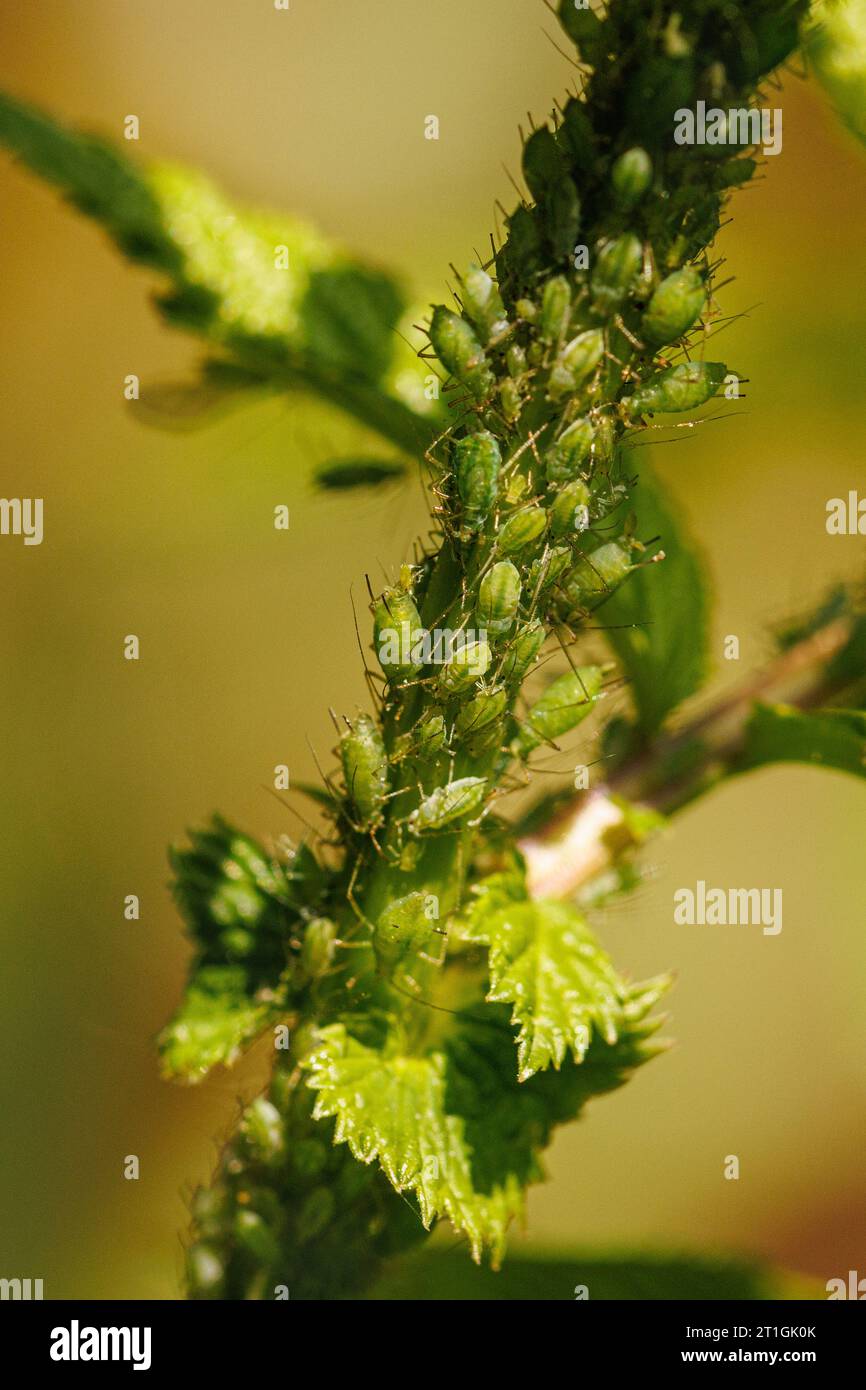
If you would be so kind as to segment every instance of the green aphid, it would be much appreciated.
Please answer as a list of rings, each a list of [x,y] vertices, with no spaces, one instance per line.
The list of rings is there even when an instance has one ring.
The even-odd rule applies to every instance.
[[[508,219],[508,239],[506,245],[506,259],[509,270],[518,276],[527,277],[540,268],[542,261],[542,238],[537,219],[533,211],[521,204]]]
[[[535,663],[545,642],[547,634],[543,625],[536,620],[523,629],[511,642],[506,650],[499,671],[500,679],[507,684],[512,685],[521,683],[530,669]]]
[[[557,538],[574,538],[588,529],[590,522],[590,490],[584,481],[577,479],[566,485],[557,495],[550,509],[550,525],[553,536]]]
[[[463,777],[438,788],[424,798],[416,810],[411,813],[408,822],[410,833],[418,835],[428,831],[435,831],[465,820],[472,816],[482,808],[487,790],[487,780],[481,777]]]
[[[641,271],[643,260],[643,248],[640,239],[632,233],[627,233],[604,244],[596,258],[590,281],[592,293],[597,307],[608,313],[620,306],[628,295]]]
[[[575,479],[588,456],[595,436],[595,430],[591,420],[585,417],[572,423],[545,453],[544,458],[545,471],[548,482],[557,484]]]
[[[244,1148],[259,1162],[269,1166],[285,1158],[285,1134],[283,1118],[275,1105],[263,1095],[259,1095],[244,1111],[239,1128]]]
[[[319,979],[329,971],[333,962],[338,934],[337,926],[330,918],[316,917],[307,924],[304,930],[299,963],[301,977],[303,982]]]
[[[378,659],[384,674],[391,680],[411,679],[422,669],[423,663],[419,658],[419,645],[424,636],[424,628],[413,598],[405,589],[394,587],[386,590],[373,606],[374,622],[374,641]]]
[[[442,713],[431,713],[418,725],[415,731],[417,749],[422,756],[435,756],[443,749],[446,739],[445,721]]]
[[[549,382],[549,392],[552,398],[557,399],[564,395],[577,390],[596,368],[601,360],[605,349],[604,332],[600,329],[589,329],[579,334],[568,343],[560,354],[551,372]]]
[[[510,326],[498,287],[493,279],[478,264],[472,264],[461,281],[462,297],[465,312],[472,321],[485,343],[499,339],[508,332]]]
[[[517,300],[515,308],[519,317],[527,323],[533,324],[537,321],[539,314],[539,310],[538,306],[534,301],[527,298],[522,298]]]
[[[501,731],[501,723],[507,702],[507,695],[504,689],[483,691],[461,706],[455,724],[455,739],[458,745],[473,756],[498,742]]]
[[[514,750],[517,756],[525,756],[544,742],[552,742],[577,727],[593,711],[602,687],[603,672],[601,667],[593,665],[570,671],[553,681],[530,710],[520,733],[514,741]]]
[[[714,396],[724,381],[727,369],[724,363],[695,362],[680,363],[653,376],[622,403],[626,411],[632,416],[658,412],[681,412],[696,409]]]
[[[463,508],[463,518],[466,529],[470,531],[480,530],[494,507],[499,493],[499,479],[501,464],[501,452],[496,438],[489,432],[483,431],[465,437],[457,442],[454,451],[454,466],[456,474],[458,491]]]
[[[609,542],[580,558],[560,586],[561,606],[567,614],[574,614],[590,608],[617,588],[633,569],[630,550],[618,542]]]
[[[513,554],[533,543],[542,535],[547,525],[547,515],[543,509],[537,506],[531,506],[513,514],[501,527],[496,538],[499,551],[505,554]]]
[[[510,376],[516,380],[523,376],[527,369],[527,361],[525,349],[518,344],[512,342],[506,353],[506,363]]]
[[[550,343],[561,341],[567,331],[571,309],[571,288],[567,279],[563,276],[556,276],[547,281],[544,290],[541,309],[540,333],[543,340]]]
[[[521,582],[518,570],[511,561],[503,560],[494,564],[481,580],[475,611],[475,616],[479,627],[495,637],[507,634],[513,626],[519,605],[521,593]]]
[[[411,730],[400,735],[395,742],[392,761],[398,762],[407,757],[416,762],[436,757],[445,745],[446,734],[444,716],[439,712],[430,714]]]
[[[276,1235],[259,1214],[245,1207],[241,1207],[236,1212],[233,1225],[233,1235],[238,1245],[259,1264],[265,1267],[273,1266],[280,1259],[280,1246]]]
[[[486,674],[491,662],[491,654],[488,642],[484,639],[465,641],[454,650],[449,660],[442,668],[438,677],[437,686],[440,695],[446,699],[465,691]]]
[[[606,469],[615,459],[617,450],[617,430],[615,421],[611,416],[603,415],[597,418],[595,425],[595,433],[591,449],[592,462],[596,466]]]
[[[528,592],[533,596],[550,588],[573,562],[573,552],[568,545],[545,547],[545,552],[533,562],[530,567],[527,584]]]
[[[494,379],[482,347],[471,324],[465,319],[443,306],[438,306],[434,309],[429,330],[430,341],[441,363],[449,373],[469,390],[476,399],[481,400],[492,391]]]
[[[700,317],[706,302],[706,293],[704,279],[694,267],[688,266],[674,272],[663,280],[656,289],[642,318],[639,333],[647,347],[656,348],[673,343],[689,331]]]
[[[436,918],[428,915],[431,905],[429,897],[420,891],[415,891],[390,903],[377,920],[373,939],[374,951],[380,972],[388,978],[413,987],[417,987],[416,975],[422,960],[435,965],[441,962],[441,947],[438,960],[435,953],[437,944]]]
[[[577,187],[571,177],[563,176],[552,188],[544,204],[544,221],[548,240],[554,260],[560,260],[573,255],[580,228],[581,214],[581,205]]]
[[[346,790],[361,829],[372,829],[379,821],[389,788],[388,760],[382,736],[374,720],[369,716],[361,714],[354,722],[352,726],[341,738],[340,753]]]
[[[515,423],[519,418],[522,410],[524,398],[518,383],[509,377],[501,382],[498,391],[502,412],[506,420],[511,424]]]
[[[541,201],[563,176],[564,171],[563,156],[552,131],[546,125],[533,132],[524,146],[522,161],[523,175],[535,201]]]
[[[652,182],[653,168],[649,154],[642,147],[635,147],[626,151],[615,161],[611,173],[611,184],[618,204],[624,209],[630,209],[641,199],[648,190]]]

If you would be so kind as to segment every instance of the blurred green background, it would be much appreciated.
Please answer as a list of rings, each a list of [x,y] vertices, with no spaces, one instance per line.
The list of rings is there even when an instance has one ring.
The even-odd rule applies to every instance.
[[[177,1297],[186,1199],[261,1073],[263,1053],[194,1091],[160,1082],[151,1041],[179,998],[187,951],[167,888],[166,842],[217,808],[261,836],[299,829],[262,787],[282,761],[298,780],[315,774],[308,739],[326,761],[332,740],[328,704],[348,708],[364,698],[350,599],[370,573],[400,561],[426,518],[416,484],[378,498],[315,499],[311,469],[333,454],[373,443],[334,414],[296,399],[260,403],[196,434],[164,435],[137,424],[121,397],[124,376],[182,377],[200,356],[195,343],[162,327],[147,302],[150,276],[127,268],[97,230],[1,155],[3,495],[45,497],[45,544],[2,538],[3,887],[0,1088],[0,1275],[44,1278],[46,1297]],[[579,1244],[747,1251],[825,1279],[866,1267],[866,982],[864,786],[834,774],[779,768],[736,783],[690,812],[653,849],[646,886],[596,924],[619,965],[639,974],[673,967],[680,975],[671,1003],[676,1049],[558,1138],[517,1248]],[[518,120],[543,115],[574,78],[541,0],[294,1],[286,14],[266,0],[45,0],[4,12],[0,84],[71,121],[120,139],[125,114],[141,118],[140,154],[204,166],[234,197],[303,214],[355,249],[396,268],[424,296],[441,295],[446,265],[487,244],[495,200],[514,201],[504,166],[519,167]],[[715,686],[737,681],[770,650],[766,624],[808,604],[830,581],[863,573],[863,539],[827,537],[824,504],[863,479],[866,161],[812,86],[791,75],[783,84],[784,152],[735,203],[721,246],[737,279],[722,293],[726,312],[743,313],[723,339],[728,362],[751,381],[737,413],[656,452],[656,461],[701,538],[716,581]],[[783,887],[786,919],[781,937],[673,926],[672,891],[694,881]],[[721,662],[722,636],[740,636],[741,662]],[[122,660],[122,638],[140,635],[141,662]],[[273,530],[273,505],[290,504],[290,532]],[[141,895],[141,921],[123,920],[125,894]],[[723,1180],[724,1156],[740,1155],[740,1182]],[[123,1180],[123,1157],[140,1156],[141,1180]],[[439,143],[423,140],[424,116],[441,118]]]

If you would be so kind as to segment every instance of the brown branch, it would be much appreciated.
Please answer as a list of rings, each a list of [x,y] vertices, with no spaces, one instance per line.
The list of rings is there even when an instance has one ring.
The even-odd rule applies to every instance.
[[[639,804],[669,816],[737,770],[744,751],[746,727],[756,699],[788,703],[800,709],[816,708],[832,700],[839,692],[827,678],[827,665],[850,641],[854,616],[836,619],[790,648],[732,693],[722,697],[682,727],[645,748],[623,764],[605,784],[586,793],[555,813],[540,831],[520,840],[520,848],[526,859],[530,891],[534,897],[568,897],[614,863],[623,850],[637,844],[619,800]],[[671,772],[690,751],[695,756],[685,771]]]

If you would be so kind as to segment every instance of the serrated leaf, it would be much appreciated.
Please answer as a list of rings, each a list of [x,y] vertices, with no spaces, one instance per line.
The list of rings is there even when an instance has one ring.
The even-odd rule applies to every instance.
[[[838,770],[861,777],[866,776],[866,711],[852,710],[826,710],[808,713],[785,705],[759,705],[755,707],[747,728],[741,769],[750,769],[766,764],[780,762],[794,762]]]
[[[640,480],[630,504],[637,515],[637,538],[647,540],[658,535],[665,560],[632,572],[628,583],[617,588],[599,612],[606,638],[621,663],[629,681],[639,728],[645,737],[656,733],[670,713],[703,685],[707,669],[709,594],[704,566],[678,512],[649,468],[641,465]]]
[[[291,988],[290,945],[301,904],[320,891],[322,872],[309,851],[301,847],[286,864],[272,859],[261,845],[217,816],[206,828],[190,832],[190,845],[170,852],[175,876],[173,891],[197,950],[181,1006],[158,1040],[165,1075],[199,1080],[216,1064],[231,1065],[242,1050],[286,1006]]]
[[[105,140],[64,127],[33,107],[0,93],[0,143],[63,193],[81,211],[100,222],[125,255],[162,273],[167,279],[156,299],[165,319],[223,348],[267,384],[312,390],[386,436],[409,453],[423,452],[431,436],[430,417],[439,409],[425,400],[416,354],[397,330],[404,308],[402,292],[392,277],[355,259],[308,224],[294,217],[242,208],[229,201],[205,175],[170,164],[139,165]]]
[[[187,986],[182,1004],[173,1018],[159,1036],[158,1043],[164,1075],[198,1082],[213,1067],[220,1064],[229,1066],[237,1059],[242,1049],[260,1033],[274,1012],[275,996],[267,1000],[253,994],[248,972],[241,966],[204,966],[195,972]]]
[[[437,1216],[448,1216],[457,1229],[467,1234],[476,1261],[487,1243],[493,1247],[495,1257],[503,1252],[506,1227],[522,1207],[522,1183],[514,1173],[485,1193],[476,1190],[472,1180],[471,1155],[466,1142],[464,1118],[445,1109],[447,1056],[440,1052],[419,1058],[377,1051],[358,1042],[339,1023],[322,1030],[321,1045],[308,1060],[310,1084],[317,1092],[315,1118],[334,1117],[336,1142],[346,1141],[355,1157],[366,1164],[378,1160],[396,1191],[412,1190],[417,1197],[424,1226],[428,1228]]]
[[[609,959],[597,943],[583,915],[567,905],[553,901],[515,902],[484,916],[475,928],[474,941],[489,946],[490,1002],[513,1004],[512,1023],[518,1026],[518,1071],[521,1082],[551,1064],[558,1069],[569,1050],[577,1062],[582,1061],[595,1029],[610,1045],[616,1041],[622,1018],[622,985]]]
[[[569,1062],[560,1070],[518,1084],[514,1070],[513,1043],[506,1012],[488,1005],[464,1018],[445,1046],[419,1055],[406,1055],[399,1035],[390,1035],[382,1048],[371,1047],[351,1035],[341,1023],[320,1030],[319,1043],[303,1063],[317,1097],[313,1115],[336,1120],[335,1142],[345,1142],[362,1163],[378,1161],[396,1190],[415,1194],[425,1226],[444,1216],[467,1236],[476,1261],[489,1248],[494,1265],[502,1259],[508,1224],[522,1212],[526,1185],[541,1176],[539,1157],[555,1125],[574,1117],[591,1096],[613,1090],[656,1051],[649,1039],[657,1024],[647,1021],[648,999],[635,993],[624,1002],[626,1024],[615,1045],[594,1039],[580,1067]]]

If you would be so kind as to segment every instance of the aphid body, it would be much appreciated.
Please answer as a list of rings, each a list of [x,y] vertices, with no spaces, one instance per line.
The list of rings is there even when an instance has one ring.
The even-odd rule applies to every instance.
[[[361,714],[341,739],[340,752],[346,789],[360,827],[364,830],[374,828],[379,821],[389,787],[388,759],[380,731],[372,717]]]
[[[660,412],[680,412],[695,409],[714,396],[724,380],[727,369],[723,363],[695,362],[680,363],[655,375],[623,401],[623,406],[632,415]]]
[[[454,450],[454,461],[458,490],[463,509],[464,524],[469,531],[479,531],[495,505],[499,491],[499,480],[501,464],[501,454],[498,442],[489,431],[479,431],[458,441]]]
[[[374,605],[374,641],[379,662],[385,675],[391,680],[411,679],[422,669],[423,662],[419,658],[419,646],[424,636],[424,630],[417,607],[410,593],[402,587],[385,589],[381,597]]]
[[[476,617],[481,628],[494,636],[503,636],[512,628],[519,605],[521,593],[521,579],[516,567],[511,561],[505,560],[493,565],[484,576],[480,584],[476,609]]]
[[[482,807],[487,789],[486,779],[479,777],[464,777],[437,788],[429,795],[425,797],[409,817],[409,829],[411,834],[418,835],[428,831],[439,830],[471,816]]]
[[[602,687],[603,672],[600,666],[587,666],[566,673],[553,681],[530,710],[524,725],[515,742],[515,752],[523,757],[544,742],[551,742],[574,729],[593,711]]]

